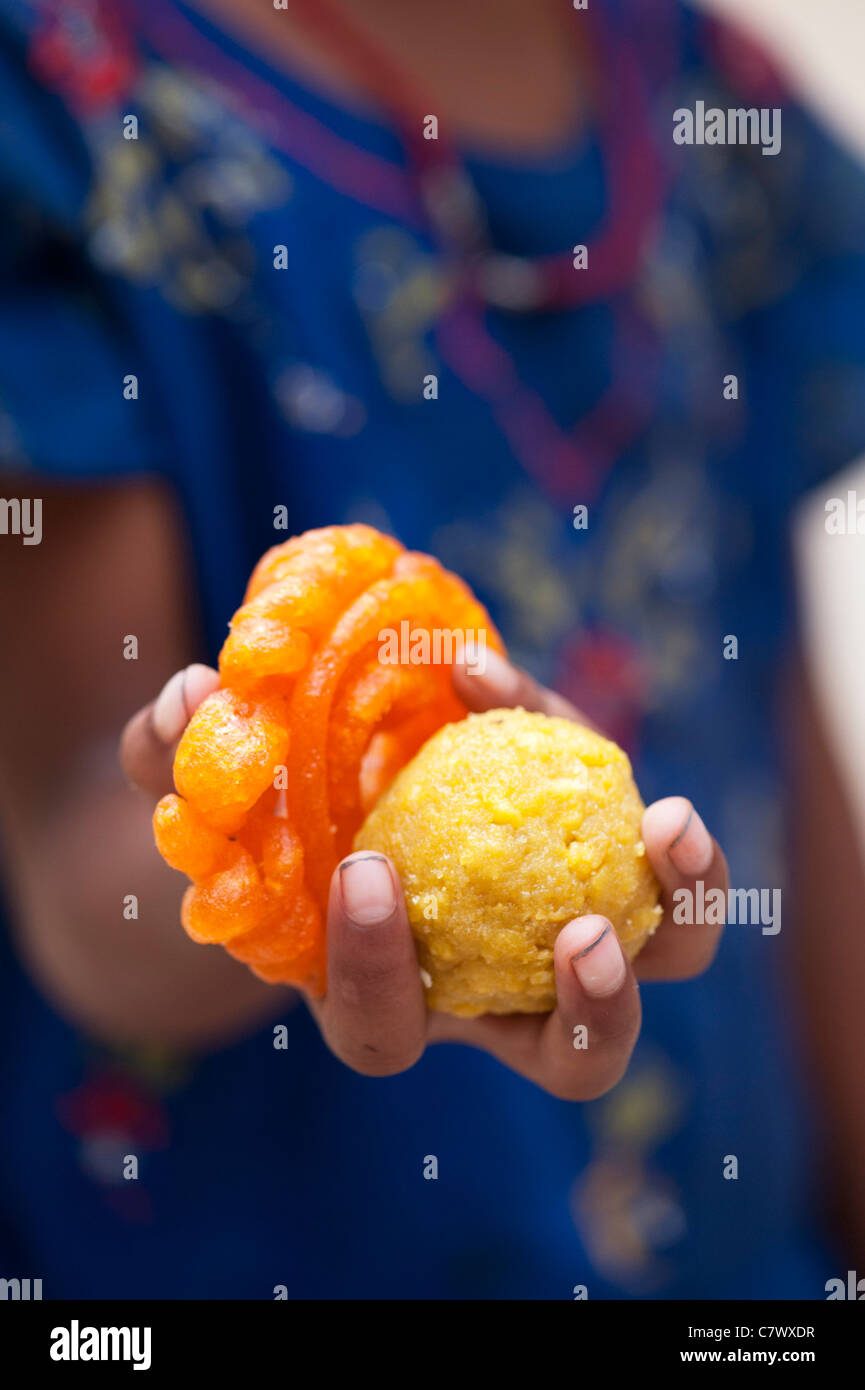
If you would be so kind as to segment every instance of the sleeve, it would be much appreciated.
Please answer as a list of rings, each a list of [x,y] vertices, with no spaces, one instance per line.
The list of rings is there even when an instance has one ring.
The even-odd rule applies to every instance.
[[[749,38],[712,18],[698,20],[713,76],[721,84],[722,106],[780,109],[780,148],[775,156],[742,147],[728,164],[727,183],[717,193],[735,230],[716,244],[721,317],[732,312],[734,332],[744,354],[751,426],[772,495],[793,505],[800,495],[865,455],[865,162],[833,136],[794,96],[787,79]]]
[[[86,144],[68,103],[34,76],[33,47],[39,21],[31,7],[0,0],[0,303],[0,469],[87,478],[163,470],[167,456],[165,433],[154,405],[136,397],[136,331],[117,287],[96,272],[87,256],[86,216],[92,173]]]
[[[865,455],[865,169],[857,158],[831,139],[801,110],[785,112],[789,185],[786,216],[773,250],[778,273],[789,276],[789,288],[754,319],[751,344],[761,357],[755,369],[762,378],[785,456],[791,460],[791,488],[794,498]]]

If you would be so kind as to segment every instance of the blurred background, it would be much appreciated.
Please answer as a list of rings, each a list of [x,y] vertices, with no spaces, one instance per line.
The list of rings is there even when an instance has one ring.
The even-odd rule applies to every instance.
[[[663,164],[670,154],[668,44],[635,44],[672,5],[615,0],[597,16],[622,14],[621,45],[593,51],[617,98],[587,145],[580,125],[539,159],[507,141],[537,101],[534,64],[519,108],[512,46],[488,58],[506,12],[524,42],[541,31],[533,0],[477,0],[471,23],[456,0],[445,39],[421,3],[294,5],[339,27],[346,14],[372,23],[385,50],[405,16],[415,54],[402,90],[414,96],[431,46],[485,118],[504,111],[511,134],[478,149],[454,120],[463,181],[489,220],[488,270],[563,268],[552,305],[474,295],[478,250],[418,213],[417,115],[410,138],[358,79],[317,82],[315,59],[272,56],[256,3],[0,3],[0,62],[10,68],[0,115],[0,176],[11,207],[0,330],[0,445],[22,491],[46,484],[45,545],[0,549],[15,596],[13,681],[2,687],[4,876],[35,986],[9,951],[0,970],[0,1101],[8,1141],[0,1165],[0,1273],[45,1277],[47,1294],[269,1298],[277,1285],[294,1297],[566,1297],[579,1279],[598,1297],[816,1297],[865,1240],[861,1179],[861,903],[854,848],[818,863],[812,905],[784,897],[789,934],[732,926],[713,969],[697,980],[647,985],[643,1036],[624,1080],[595,1104],[567,1106],[473,1048],[433,1047],[409,1073],[377,1081],[346,1068],[326,1049],[306,1011],[183,936],[177,923],[182,885],[154,854],[150,804],[120,778],[116,747],[124,721],[195,655],[212,663],[253,562],[274,539],[274,505],[287,503],[289,530],[363,519],[441,557],[487,601],[517,661],[566,694],[629,750],[644,798],[687,794],[728,851],[736,884],[785,884],[785,819],[792,806],[775,700],[794,644],[785,555],[790,508],[819,479],[796,522],[807,661],[865,854],[865,601],[860,544],[826,535],[825,496],[865,488],[862,325],[865,180],[792,103],[784,158],[763,160],[753,151],[688,150],[650,252],[657,185],[650,114],[613,65],[638,53],[657,93]],[[711,6],[741,21],[769,47],[846,150],[865,159],[865,18],[855,0],[728,0]],[[683,98],[747,91],[769,75],[747,46],[702,35],[673,79]],[[574,212],[615,271],[599,302],[579,303],[571,258]],[[571,5],[550,2],[540,61],[557,73]],[[804,935],[814,956],[795,999],[781,957]],[[822,1041],[818,1117],[798,1113]],[[584,51],[560,85],[595,96]],[[743,371],[742,401],[717,389],[732,360]],[[721,660],[719,634],[739,633],[742,661]],[[118,924],[118,905],[135,888],[142,919]],[[425,1153],[442,1155],[442,1183],[419,1178]],[[140,637],[141,660],[122,660],[118,632]],[[587,496],[593,524],[578,533],[571,512]],[[741,1157],[743,1182],[726,1182],[721,1161]],[[135,141],[119,136],[124,111],[141,118]],[[131,399],[117,388],[134,369],[144,388]],[[418,384],[431,369],[440,393],[424,400]],[[139,1156],[141,1181],[125,1181],[126,1155]],[[270,1024],[278,1016],[288,1044],[277,1052]],[[842,876],[854,902],[831,895]]]
[[[813,680],[865,852],[865,722],[861,718],[861,702],[865,684],[865,644],[855,635],[865,633],[865,587],[861,575],[861,560],[856,546],[839,544],[825,529],[824,490],[812,505],[803,504],[796,532],[803,598],[803,639]],[[865,162],[865,6],[858,0],[763,0],[700,0],[702,7],[734,20],[757,38],[794,74],[797,88],[841,140]],[[844,496],[849,488],[865,498],[865,461],[860,461],[838,476],[837,496]],[[840,592],[846,596],[840,607],[834,597]]]
[[[865,156],[865,85],[862,81],[862,60],[865,53],[865,7],[856,0],[757,0],[700,0],[702,7],[736,21],[772,50],[796,74],[798,86],[839,133]]]

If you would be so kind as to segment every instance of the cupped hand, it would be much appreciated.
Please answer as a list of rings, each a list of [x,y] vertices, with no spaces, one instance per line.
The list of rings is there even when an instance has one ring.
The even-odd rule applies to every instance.
[[[724,855],[687,798],[672,796],[651,804],[643,814],[642,833],[647,853],[662,888],[663,920],[632,966],[623,954],[610,921],[598,916],[578,917],[561,929],[553,948],[557,1003],[553,1013],[460,1019],[428,1010],[403,895],[395,870],[386,857],[364,851],[349,855],[335,870],[331,884],[327,926],[327,991],[323,999],[307,1001],[332,1052],[349,1067],[368,1076],[388,1076],[411,1068],[430,1043],[456,1042],[479,1047],[558,1098],[589,1101],[610,1089],[624,1074],[639,1033],[641,1014],[638,980],[684,980],[705,971],[716,951],[721,928],[710,924],[679,925],[672,920],[673,894],[680,888],[695,893],[697,881],[727,893],[728,873]],[[122,756],[128,779],[156,797],[170,789],[173,749],[194,709],[219,683],[218,674],[196,664],[173,676],[154,703],[134,716],[123,735]],[[473,711],[514,706],[589,723],[570,703],[490,651],[485,652],[484,670],[468,671],[464,661],[454,667],[454,681],[460,697]]]
[[[384,856],[361,851],[344,860],[333,876],[328,913],[328,985],[326,998],[311,1004],[328,1045],[348,1066],[369,1076],[391,1075],[409,1068],[432,1042],[458,1042],[478,1047],[554,1095],[571,1100],[592,1100],[610,1089],[624,1073],[639,1034],[641,1014],[638,980],[681,980],[701,973],[713,959],[721,929],[715,926],[674,924],[672,916],[673,893],[680,888],[695,890],[696,881],[726,891],[728,879],[724,855],[687,798],[673,796],[654,803],[645,810],[641,830],[648,855],[663,889],[664,918],[632,967],[622,951],[610,922],[599,916],[578,917],[559,931],[554,950],[557,1005],[548,1015],[485,1016],[464,1020],[427,1010],[403,895],[394,868]],[[587,722],[565,698],[538,685],[527,675],[488,650],[484,670],[467,673],[464,662],[455,667],[454,680],[461,698],[474,711],[521,705],[525,709]]]

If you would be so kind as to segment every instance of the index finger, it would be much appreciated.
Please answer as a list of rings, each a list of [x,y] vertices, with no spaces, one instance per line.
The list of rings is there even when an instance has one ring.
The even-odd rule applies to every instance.
[[[387,1076],[407,1069],[417,1061],[424,1049],[427,1017],[419,966],[399,880],[389,860],[379,853],[359,851],[345,858],[334,873],[330,893],[327,934],[327,993],[323,1002],[309,1001],[329,1047],[342,1062],[364,1075]]]
[[[695,920],[696,904],[709,902],[709,892],[719,890],[724,894],[725,909],[729,876],[725,856],[689,800],[683,797],[667,797],[650,805],[643,815],[642,832],[648,856],[663,889],[664,920],[642,949],[635,962],[637,977],[646,980],[674,980],[690,978],[705,971],[715,955],[724,924]],[[681,924],[673,918],[674,894],[689,894],[695,909]],[[686,903],[687,897],[676,900]]]
[[[566,924],[555,940],[554,955],[557,1008],[548,1015],[484,1015],[470,1020],[439,1014],[431,1015],[429,1035],[432,1042],[458,1041],[487,1050],[507,1066],[561,1099],[586,1101],[597,1098],[615,1085],[625,1071],[639,1033],[641,1015],[639,994],[634,975],[608,919],[590,914]]]

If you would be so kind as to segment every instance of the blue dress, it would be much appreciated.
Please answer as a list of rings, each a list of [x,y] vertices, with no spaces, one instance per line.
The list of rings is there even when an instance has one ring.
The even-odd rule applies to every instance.
[[[534,162],[466,154],[499,250],[543,257],[583,243],[597,274],[571,309],[524,314],[479,309],[462,297],[411,192],[400,142],[382,121],[336,106],[179,3],[31,4],[0,0],[0,238],[0,458],[8,470],[81,481],[149,474],[169,480],[191,536],[211,659],[258,553],[279,539],[274,509],[287,508],[290,530],[365,519],[462,572],[492,610],[515,659],[569,695],[630,749],[643,796],[689,795],[728,851],[735,885],[773,888],[785,882],[780,840],[783,781],[772,715],[781,661],[793,635],[786,533],[795,500],[865,449],[865,186],[858,168],[787,97],[774,73],[745,43],[666,0],[606,5],[606,106],[579,139]],[[778,965],[781,937],[744,924],[728,928],[717,965],[694,983],[644,987],[645,1029],[626,1079],[608,1096],[586,1107],[557,1102],[474,1050],[439,1045],[406,1075],[379,1081],[353,1075],[329,1055],[303,1007],[287,1013],[288,1047],[276,1049],[271,1028],[204,1060],[93,1047],[54,1015],[3,944],[0,968],[0,1275],[42,1278],[45,1297],[500,1297],[569,1299],[582,1284],[590,1297],[819,1297],[839,1262],[815,1224],[809,1133]],[[675,146],[671,112],[694,104],[783,107],[783,148]],[[139,1180],[122,1180],[124,1154],[139,1156]],[[728,636],[738,637],[738,660],[723,657]]]

